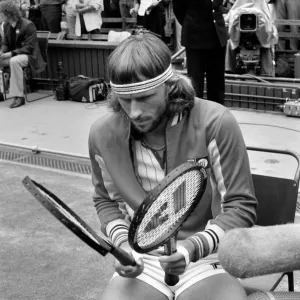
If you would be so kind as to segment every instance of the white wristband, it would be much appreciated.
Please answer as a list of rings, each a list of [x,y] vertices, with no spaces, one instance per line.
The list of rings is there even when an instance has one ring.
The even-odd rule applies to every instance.
[[[181,255],[182,253],[185,259],[186,267],[184,268],[187,268],[190,263],[190,256],[188,250],[184,247],[180,245],[177,248],[177,252],[181,253]]]

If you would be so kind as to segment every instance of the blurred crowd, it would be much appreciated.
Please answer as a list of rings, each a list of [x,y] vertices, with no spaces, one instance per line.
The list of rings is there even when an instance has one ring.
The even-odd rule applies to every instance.
[[[137,18],[137,25],[142,26],[164,38],[165,34],[166,16],[166,9],[171,2],[176,2],[176,0],[79,0],[14,0],[19,7],[22,13],[22,17],[26,17],[33,22],[38,30],[46,30],[56,34],[64,30],[71,34],[75,34],[78,36],[85,33],[100,33],[101,27],[111,28],[120,27],[120,24],[108,23],[103,23],[101,18],[114,18],[121,17],[128,18],[132,17]],[[270,9],[270,14],[272,19],[287,19],[300,20],[300,0],[266,0]],[[284,39],[280,39],[277,46],[278,50],[298,50],[300,45],[298,39],[292,37],[288,42]],[[284,32],[288,27],[292,34],[299,33],[299,26],[291,26],[277,25],[278,32]],[[230,10],[237,0],[223,0],[224,15]],[[134,24],[128,23],[126,28],[132,28]],[[175,29],[180,30],[178,27]]]
[[[171,0],[162,0],[158,1],[146,0],[14,0],[19,7],[22,13],[22,17],[26,17],[33,22],[38,30],[46,30],[54,33],[58,33],[64,30],[71,34],[79,35],[89,33],[100,33],[101,27],[108,27],[112,28],[121,25],[111,24],[103,24],[102,18],[115,18],[113,17],[137,18],[137,25],[144,27],[163,38],[165,34],[164,28],[166,24],[166,18],[165,11]],[[128,23],[126,28],[132,28],[133,24]]]

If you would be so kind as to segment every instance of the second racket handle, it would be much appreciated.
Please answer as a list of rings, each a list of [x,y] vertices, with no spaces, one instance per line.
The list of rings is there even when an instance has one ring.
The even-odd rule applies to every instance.
[[[176,241],[175,237],[172,237],[165,245],[165,253],[166,255],[170,255],[176,252]],[[170,274],[165,272],[165,283],[169,286],[175,286],[179,281],[179,276],[177,275]]]
[[[121,262],[121,264],[126,265],[124,266],[128,265],[135,266],[136,264],[135,259],[129,253],[118,247],[113,247],[110,252],[113,256]]]

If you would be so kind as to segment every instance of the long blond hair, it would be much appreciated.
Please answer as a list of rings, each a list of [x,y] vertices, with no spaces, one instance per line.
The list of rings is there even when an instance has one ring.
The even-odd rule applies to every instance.
[[[109,79],[115,84],[126,84],[135,83],[154,78],[160,75],[168,68],[171,63],[171,54],[169,48],[162,40],[150,33],[142,33],[144,34],[133,35],[123,41],[112,53],[109,58],[108,65]],[[191,108],[194,104],[195,92],[190,79],[186,76],[179,74],[174,70],[174,75],[164,83],[169,87],[169,94],[167,112],[171,116],[175,114]],[[115,112],[122,112],[122,109],[116,96],[112,90],[109,96],[109,107]]]

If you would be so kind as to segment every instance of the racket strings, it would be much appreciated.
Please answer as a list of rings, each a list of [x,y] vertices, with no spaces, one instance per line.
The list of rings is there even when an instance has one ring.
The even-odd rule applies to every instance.
[[[202,185],[202,174],[197,170],[191,170],[176,179],[166,188],[162,192],[153,203],[145,215],[138,229],[136,237],[138,245],[142,248],[152,247],[160,243],[160,241],[190,209]]]

